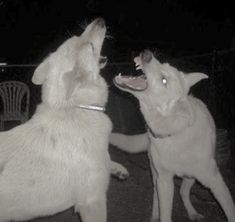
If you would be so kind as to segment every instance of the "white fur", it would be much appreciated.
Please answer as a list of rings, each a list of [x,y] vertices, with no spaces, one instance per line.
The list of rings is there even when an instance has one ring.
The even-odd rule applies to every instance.
[[[171,215],[174,189],[173,182],[173,176],[177,175],[184,178],[182,184],[180,191],[183,201],[189,216],[193,220],[203,218],[193,207],[190,200],[190,190],[196,178],[200,182],[211,190],[223,209],[227,217],[229,222],[235,222],[235,207],[230,193],[221,175],[214,159],[215,149],[215,127],[214,122],[206,106],[198,99],[192,96],[188,95],[188,91],[191,86],[202,79],[207,77],[205,74],[197,73],[184,74],[168,64],[162,64],[154,58],[150,51],[145,51],[135,60],[141,63],[141,68],[147,77],[148,83],[148,88],[140,92],[121,87],[122,90],[128,91],[137,97],[140,103],[140,108],[148,125],[152,131],[159,138],[155,138],[149,130],[148,134],[139,135],[144,138],[143,143],[139,143],[136,135],[127,137],[120,134],[112,134],[110,142],[122,147],[122,149],[132,152],[147,149],[148,144],[147,136],[150,140],[150,145],[148,148],[149,157],[153,176],[154,190],[152,221],[156,221],[160,218],[160,222],[172,222]],[[162,83],[162,76],[167,79],[167,84]],[[128,139],[128,147],[123,147]],[[138,147],[132,147],[133,145]]]
[[[42,103],[38,106],[35,115],[27,122],[9,131],[0,133],[0,222],[15,220],[26,220],[41,216],[51,215],[74,206],[75,212],[79,211],[84,222],[106,222],[106,192],[108,187],[110,171],[110,159],[108,151],[108,139],[112,126],[111,121],[103,112],[81,109],[77,105],[97,105],[104,106],[107,100],[107,85],[99,74],[100,66],[99,61],[100,53],[106,30],[105,24],[102,19],[97,19],[88,26],[81,36],[75,36],[69,39],[43,61],[35,71],[32,80],[36,84],[42,84]],[[116,163],[111,164],[117,167]]]
[[[111,144],[118,147],[124,151],[131,153],[135,153],[147,151],[147,147],[149,146],[149,139],[147,133],[146,134],[132,135],[126,135],[119,133],[111,133],[109,140]]]

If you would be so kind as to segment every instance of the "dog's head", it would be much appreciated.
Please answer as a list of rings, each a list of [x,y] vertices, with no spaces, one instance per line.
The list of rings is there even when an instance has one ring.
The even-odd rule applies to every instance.
[[[68,103],[72,103],[72,98],[80,102],[79,97],[82,100],[85,95],[86,103],[92,103],[96,102],[99,103],[99,101],[93,101],[98,95],[103,85],[104,90],[101,94],[107,90],[106,85],[102,77],[99,75],[100,69],[104,67],[106,63],[106,58],[101,56],[101,51],[106,32],[106,27],[105,22],[102,18],[98,18],[88,25],[84,31],[80,36],[74,36],[67,40],[54,52],[49,55],[36,69],[32,78],[32,83],[39,85],[43,85],[42,94],[42,100],[52,106],[55,105],[59,106]],[[98,91],[91,88],[93,87],[99,89]]]
[[[159,107],[159,108],[168,105],[172,105],[181,98],[187,95],[190,87],[199,81],[203,79],[207,78],[207,75],[200,73],[193,73],[185,74],[173,67],[167,63],[160,63],[153,55],[151,51],[145,50],[137,57],[133,59],[136,65],[136,69],[142,70],[143,74],[137,77],[129,76],[125,76],[120,74],[114,78],[114,82],[116,86],[122,90],[130,92],[140,100],[146,100],[146,98],[153,100],[155,105]]]

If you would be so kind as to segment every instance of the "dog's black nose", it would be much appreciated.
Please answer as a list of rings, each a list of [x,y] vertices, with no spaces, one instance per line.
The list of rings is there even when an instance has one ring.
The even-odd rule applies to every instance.
[[[151,51],[146,49],[147,50],[144,50],[141,54],[142,60],[147,63],[149,63],[152,59],[153,56]]]
[[[105,25],[105,20],[104,19],[100,17],[101,18],[97,18],[95,22],[95,23],[101,27],[104,27]]]

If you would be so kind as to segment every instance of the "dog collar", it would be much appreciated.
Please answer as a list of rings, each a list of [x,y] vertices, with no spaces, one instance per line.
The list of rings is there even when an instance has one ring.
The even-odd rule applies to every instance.
[[[81,104],[77,106],[79,108],[89,110],[103,112],[105,112],[105,107],[96,105],[85,105]]]
[[[146,127],[148,131],[152,136],[153,137],[156,139],[160,138],[161,139],[165,138],[170,136],[171,135],[162,136],[164,135],[157,134],[150,128],[152,127],[148,127],[150,126],[146,124]]]

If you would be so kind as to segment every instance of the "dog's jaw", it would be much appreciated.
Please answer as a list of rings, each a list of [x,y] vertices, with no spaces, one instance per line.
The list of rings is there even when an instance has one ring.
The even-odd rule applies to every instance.
[[[148,87],[148,83],[146,74],[143,72],[142,73],[140,76],[132,76],[122,75],[120,72],[119,75],[114,78],[114,84],[118,87],[125,91],[133,91],[131,92],[139,91],[143,91],[147,89]],[[148,50],[146,50],[140,54],[140,56],[134,58],[135,66],[136,66],[136,70],[141,70],[143,71],[144,65],[146,63],[150,63],[153,57],[151,52]]]
[[[133,77],[135,76],[125,76],[120,74],[114,78],[114,84],[118,87],[122,88],[124,90],[138,91],[142,91],[146,89],[148,85],[147,82],[147,81],[144,75]]]

